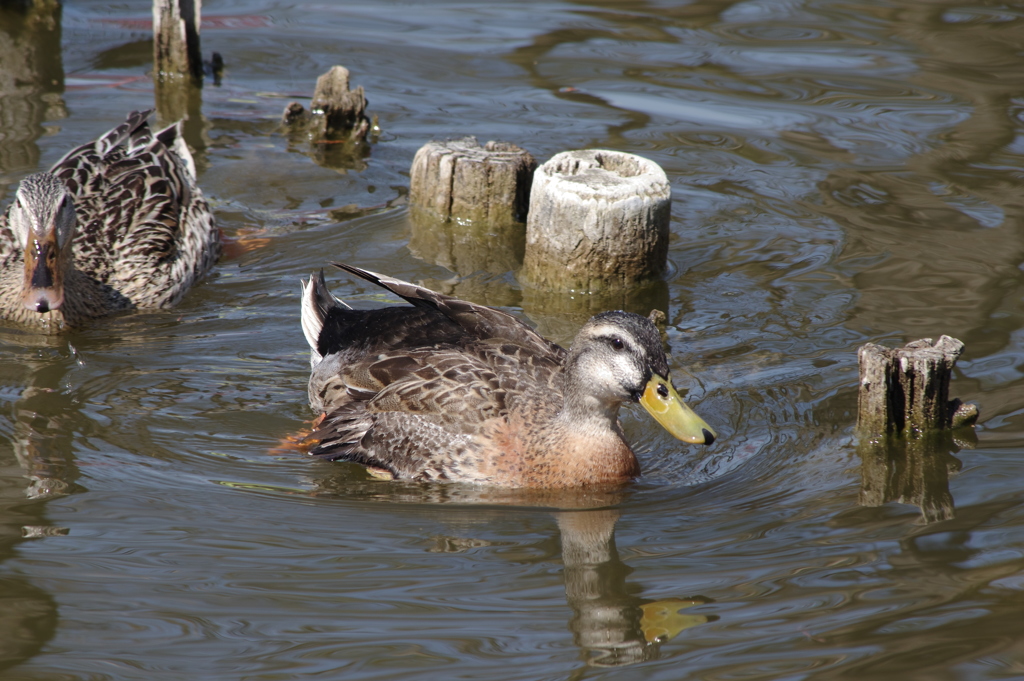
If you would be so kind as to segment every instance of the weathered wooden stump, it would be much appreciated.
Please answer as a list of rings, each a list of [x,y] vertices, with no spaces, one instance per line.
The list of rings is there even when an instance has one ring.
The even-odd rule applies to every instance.
[[[301,103],[293,101],[286,105],[281,120],[284,125],[294,126],[308,123],[310,136],[317,140],[328,138],[346,138],[350,141],[358,141],[363,139],[371,128],[371,124],[365,113],[367,103],[362,85],[354,90],[349,90],[349,71],[343,67],[336,66],[318,78],[311,105],[311,110],[307,110]]]
[[[667,264],[671,192],[667,176],[656,163],[635,155],[605,150],[580,150],[560,153],[538,168],[533,180],[527,225],[526,250],[520,280],[532,287],[549,290],[593,292],[614,288],[626,288],[661,278]]]
[[[859,348],[860,384],[858,407],[858,431],[862,437],[878,437],[889,434],[914,434],[928,431],[974,424],[978,414],[976,406],[961,404],[959,400],[949,400],[949,382],[953,368],[964,347],[962,341],[943,335],[934,345],[931,338],[910,342],[903,348],[889,349],[870,343]]]
[[[330,139],[334,140],[356,142],[363,140],[371,128],[371,123],[366,114],[367,101],[362,85],[350,91],[350,72],[344,66],[335,66],[318,78],[308,113],[299,102],[289,102],[282,115],[282,123],[292,126],[302,123],[309,123],[309,134],[316,140]]]
[[[929,338],[911,342],[902,348],[890,349],[874,344],[866,344],[859,349],[860,383],[858,410],[858,452],[862,461],[862,487],[859,502],[865,506],[877,506],[892,501],[919,505],[925,523],[954,517],[954,503],[948,488],[948,474],[959,469],[960,462],[949,452],[957,450],[951,429],[972,425],[978,417],[977,406],[949,399],[949,383],[953,368],[964,347],[961,341],[943,335],[936,343]]]
[[[370,145],[363,143],[368,134],[377,129],[376,122],[369,119],[366,114],[367,101],[362,86],[349,91],[349,71],[341,66],[335,66],[318,78],[309,111],[299,102],[290,102],[283,111],[281,122],[289,142],[303,147],[301,151],[308,154],[318,165],[343,172],[365,169],[365,158],[370,154]]]
[[[510,225],[525,222],[530,196],[530,188],[537,163],[529,152],[511,143],[491,141],[481,146],[474,136],[461,139],[429,142],[419,149],[414,158],[410,175],[410,202],[414,209],[427,212],[436,220],[489,225]]]
[[[318,78],[310,108],[314,116],[314,125],[319,136],[323,137],[347,134],[350,140],[359,140],[365,137],[370,127],[370,123],[365,113],[367,104],[363,87],[359,86],[354,90],[349,89],[349,70],[341,66],[335,66],[329,71]]]

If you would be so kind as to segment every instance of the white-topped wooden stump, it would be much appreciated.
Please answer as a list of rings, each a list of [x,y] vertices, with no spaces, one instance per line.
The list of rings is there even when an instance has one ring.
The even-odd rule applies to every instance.
[[[529,286],[549,290],[593,292],[634,286],[660,278],[666,271],[671,203],[671,190],[666,174],[655,162],[635,155],[607,150],[580,150],[560,153],[538,168],[534,175],[527,221],[526,247],[520,280]]]

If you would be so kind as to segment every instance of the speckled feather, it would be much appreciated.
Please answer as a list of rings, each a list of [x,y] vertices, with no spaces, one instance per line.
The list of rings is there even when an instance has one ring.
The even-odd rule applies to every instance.
[[[309,452],[324,459],[354,461],[403,479],[466,481],[516,487],[566,487],[623,483],[639,474],[638,464],[617,423],[618,401],[598,417],[566,413],[565,394],[586,393],[586,386],[566,385],[566,364],[571,355],[507,313],[439,294],[418,286],[342,264],[336,266],[395,293],[414,305],[355,312],[329,294],[321,272],[303,284],[303,324],[314,358],[308,392],[312,408],[327,415],[310,439],[318,443]],[[667,366],[656,329],[643,317],[622,312],[601,314],[588,324],[595,333],[613,323],[649,347],[655,364],[667,375]],[[651,375],[645,368],[627,392],[633,395]],[[579,337],[572,350],[581,356],[592,339]]]
[[[178,303],[190,286],[214,265],[220,254],[220,242],[212,213],[195,181],[194,162],[181,137],[180,122],[153,135],[146,121],[150,112],[133,112],[126,121],[97,140],[73,149],[48,171],[63,182],[74,200],[77,223],[73,237],[73,271],[66,276],[65,302],[61,309],[43,314],[25,309],[20,301],[23,273],[23,251],[8,227],[9,211],[0,228],[0,316],[53,332],[123,309],[166,307]]]

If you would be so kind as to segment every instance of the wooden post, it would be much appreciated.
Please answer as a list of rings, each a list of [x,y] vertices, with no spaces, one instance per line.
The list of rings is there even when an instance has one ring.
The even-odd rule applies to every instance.
[[[154,81],[170,77],[189,77],[195,85],[201,85],[203,74],[199,37],[199,26],[201,19],[201,0],[153,0],[154,63]]]
[[[530,188],[537,163],[529,152],[511,143],[490,141],[482,147],[473,136],[462,139],[430,142],[419,149],[413,160],[410,176],[410,203],[416,209],[428,212],[435,219],[466,224],[506,226],[524,222],[530,198]]]
[[[532,287],[548,290],[567,290],[587,293],[632,286],[658,279],[666,270],[671,203],[671,191],[666,174],[656,163],[635,155],[605,150],[580,150],[560,153],[537,169],[531,192],[524,263],[519,279]]]
[[[964,347],[962,341],[943,335],[935,344],[929,338],[908,343],[904,348],[890,349],[870,343],[859,348],[860,384],[858,407],[858,431],[862,437],[869,438],[892,434],[913,434],[971,424],[977,419],[977,407],[949,400],[949,382],[953,368]]]
[[[201,89],[203,73],[198,31],[201,11],[201,0],[154,0],[153,6],[154,82],[154,92],[158,124],[162,127],[183,119],[190,119],[192,114],[201,110]]]
[[[866,344],[859,349],[860,383],[858,406],[858,453],[861,458],[862,487],[859,502],[865,506],[878,506],[891,501],[914,504],[920,507],[925,523],[954,518],[954,502],[948,486],[948,474],[959,470],[960,462],[950,454],[958,449],[951,429],[974,424],[978,416],[977,406],[949,399],[949,384],[953,368],[964,347],[962,341],[943,335],[936,343],[929,338],[911,342],[902,348],[890,349],[874,344]]]

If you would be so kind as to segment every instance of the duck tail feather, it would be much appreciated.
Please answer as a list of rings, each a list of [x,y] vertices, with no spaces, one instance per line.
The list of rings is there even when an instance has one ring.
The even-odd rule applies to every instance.
[[[145,110],[143,111],[134,111],[128,114],[125,122],[110,131],[98,139],[95,144],[97,152],[101,157],[105,157],[113,150],[129,141],[131,147],[152,138],[149,130],[147,121],[153,110]]]
[[[129,113],[125,121],[109,131],[96,140],[79,146],[69,151],[52,166],[52,170],[56,170],[72,158],[83,155],[95,154],[101,159],[105,159],[115,149],[130,141],[135,142],[138,136],[143,135],[147,140],[151,137],[147,123],[148,117],[152,114],[152,110],[136,111]]]
[[[318,272],[312,273],[308,281],[300,281],[302,289],[301,302],[301,323],[304,335],[311,350],[311,367],[315,367],[323,358],[318,349],[320,336],[328,315],[331,311],[340,307],[348,309],[348,305],[331,294],[326,283],[322,269]]]
[[[194,183],[197,178],[197,172],[194,159],[184,139],[183,130],[183,120],[179,120],[156,133],[155,139],[180,158]]]

